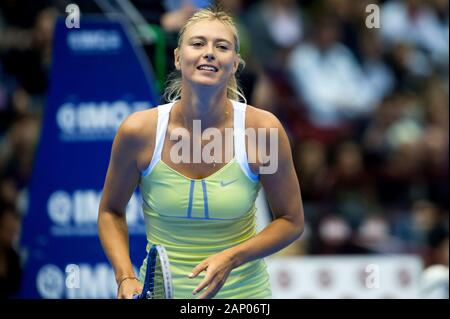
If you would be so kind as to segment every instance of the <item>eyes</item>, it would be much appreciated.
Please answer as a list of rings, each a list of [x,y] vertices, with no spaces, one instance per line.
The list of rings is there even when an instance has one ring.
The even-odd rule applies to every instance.
[[[190,47],[191,46],[195,48],[200,48],[207,44],[203,41],[194,41],[190,43]],[[220,49],[221,50],[225,51],[230,49],[230,45],[229,45],[225,43],[220,43],[220,42],[216,44],[216,48]]]

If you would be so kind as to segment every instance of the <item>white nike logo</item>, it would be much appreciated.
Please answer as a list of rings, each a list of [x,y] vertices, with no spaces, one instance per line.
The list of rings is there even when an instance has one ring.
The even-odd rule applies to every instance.
[[[237,181],[239,179],[235,179],[227,182],[221,181],[220,185],[222,186],[220,187],[224,187],[229,185]]]

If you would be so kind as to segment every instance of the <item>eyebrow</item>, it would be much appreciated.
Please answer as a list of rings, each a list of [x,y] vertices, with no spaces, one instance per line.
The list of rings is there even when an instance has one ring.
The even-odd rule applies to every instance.
[[[231,45],[232,45],[232,41],[231,43],[230,41],[223,38],[217,38],[213,41],[216,42],[225,42],[230,44]],[[200,39],[205,41],[207,40],[206,37],[202,36],[195,36],[191,37],[187,40]]]

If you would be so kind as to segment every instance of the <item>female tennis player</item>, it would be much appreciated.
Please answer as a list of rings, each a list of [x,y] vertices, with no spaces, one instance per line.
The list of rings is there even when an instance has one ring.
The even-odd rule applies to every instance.
[[[178,45],[175,51],[175,67],[182,76],[171,81],[166,90],[166,97],[170,103],[132,114],[122,123],[114,140],[99,210],[98,222],[99,234],[104,250],[114,269],[118,287],[118,298],[130,298],[141,291],[147,264],[146,259],[142,264],[139,277],[135,276],[130,259],[125,208],[136,186],[141,188],[148,243],[147,250],[155,243],[164,246],[168,254],[175,298],[271,298],[268,273],[263,258],[276,252],[298,239],[303,230],[304,219],[299,186],[286,133],[277,118],[270,113],[238,101],[242,94],[238,89],[235,74],[240,63],[238,33],[230,16],[217,9],[203,9],[194,14],[180,31]],[[179,135],[180,129],[190,138],[191,152],[198,141],[202,151],[208,141],[198,140],[194,133],[194,120],[199,120],[202,128],[217,128],[222,134],[222,156],[207,160],[193,161],[194,153],[187,162],[174,160],[173,148],[179,141],[170,135]],[[262,185],[275,218],[262,232],[256,233],[255,200]],[[268,164],[258,155],[262,152],[276,152],[277,170],[272,173],[261,173]],[[263,142],[245,137],[245,129],[265,129],[267,139]],[[225,147],[225,128],[232,129],[232,147]],[[277,148],[269,142],[270,128],[277,130]],[[248,154],[257,154],[256,160],[250,162]]]

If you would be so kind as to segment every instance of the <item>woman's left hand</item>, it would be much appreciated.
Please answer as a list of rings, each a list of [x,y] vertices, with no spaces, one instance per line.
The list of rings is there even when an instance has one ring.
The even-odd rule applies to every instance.
[[[193,294],[195,295],[206,287],[208,288],[197,298],[200,299],[208,299],[214,297],[224,284],[230,272],[235,268],[234,263],[235,263],[233,255],[229,251],[224,251],[213,255],[204,260],[193,269],[191,274],[189,274],[188,278],[194,278],[203,271],[206,270],[206,274],[202,282],[193,290]]]

